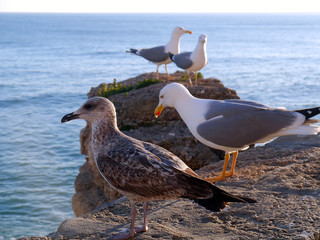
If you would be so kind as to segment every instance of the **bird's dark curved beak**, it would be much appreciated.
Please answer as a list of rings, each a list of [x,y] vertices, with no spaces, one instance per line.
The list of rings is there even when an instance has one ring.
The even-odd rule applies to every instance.
[[[67,122],[72,120],[74,119],[78,119],[80,114],[74,114],[74,112],[67,114],[64,116],[63,117],[61,120],[61,123]]]

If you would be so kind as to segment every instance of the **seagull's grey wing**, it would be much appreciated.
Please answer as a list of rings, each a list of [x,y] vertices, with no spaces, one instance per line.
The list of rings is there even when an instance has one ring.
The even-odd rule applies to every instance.
[[[251,101],[238,99],[226,99],[228,100],[223,100],[224,102],[231,103],[241,104],[253,106],[264,108],[270,108],[270,106],[266,105]]]
[[[172,57],[173,62],[180,68],[185,69],[186,69],[192,66],[193,63],[191,59],[190,60],[191,52],[185,52],[183,53],[177,54]]]
[[[226,116],[230,116],[242,114],[242,113],[250,110],[265,109],[271,109],[268,106],[253,102],[249,101],[242,100],[236,99],[229,99],[227,100],[209,100],[207,103],[207,109],[205,113],[205,119],[208,120],[215,117],[223,115]]]
[[[140,49],[138,54],[149,61],[156,63],[166,61],[169,57],[168,51],[167,53],[165,50],[165,46],[159,46],[157,47],[145,49]]]
[[[161,165],[164,167],[168,166],[168,167],[177,169],[178,170],[195,177],[200,177],[190,168],[179,158],[175,155],[169,151],[157,145],[146,142],[143,142],[145,149],[149,151],[158,157],[161,161]]]
[[[158,157],[137,144],[130,144],[128,141],[124,147],[120,148],[120,147],[101,154],[97,158],[97,165],[99,170],[106,180],[114,187],[124,193],[128,193],[130,195],[140,196],[141,198],[156,199],[169,199],[186,196],[195,196],[203,198],[211,196],[213,191],[207,185],[201,186],[200,179],[189,176],[174,168],[163,167]]]
[[[224,104],[225,108],[219,112],[216,110],[214,114],[211,110],[211,118],[201,124],[197,127],[197,131],[200,136],[209,141],[222,146],[234,148],[242,148],[255,143],[264,138],[272,135],[294,123],[297,119],[297,114],[293,112],[276,109],[259,108],[254,106],[234,104],[230,103],[231,104]],[[217,104],[217,108],[222,108],[222,105]],[[209,114],[205,115],[209,117]]]

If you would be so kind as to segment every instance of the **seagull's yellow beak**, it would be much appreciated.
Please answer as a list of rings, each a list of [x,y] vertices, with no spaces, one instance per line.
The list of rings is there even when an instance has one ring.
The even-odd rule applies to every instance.
[[[156,118],[160,115],[164,108],[162,104],[161,104],[157,106],[154,112],[154,114]]]
[[[185,33],[193,34],[192,33],[192,31],[186,30]]]

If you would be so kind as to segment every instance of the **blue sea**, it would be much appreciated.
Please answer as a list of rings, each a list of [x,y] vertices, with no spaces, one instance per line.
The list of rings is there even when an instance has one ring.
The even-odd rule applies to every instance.
[[[119,81],[147,72],[155,71],[157,67],[141,58],[125,53],[126,49],[156,46],[167,43],[173,27],[180,26],[193,31],[193,35],[184,35],[181,40],[181,51],[192,51],[200,34],[205,33],[208,37],[207,51],[209,63],[201,72],[206,77],[214,77],[220,79],[228,87],[236,90],[241,98],[256,101],[273,106],[281,106],[291,109],[320,106],[320,14],[28,14],[0,13],[0,240],[29,236],[45,235],[55,231],[63,220],[74,217],[71,205],[71,199],[74,193],[73,184],[80,166],[85,162],[85,157],[80,154],[79,130],[86,125],[84,121],[75,121],[69,124],[61,124],[60,120],[63,115],[75,110],[84,102],[91,87],[96,86],[103,82],[112,82],[115,77]],[[168,66],[169,72],[174,72],[179,69],[172,64]],[[164,67],[160,67],[160,72],[165,72]]]

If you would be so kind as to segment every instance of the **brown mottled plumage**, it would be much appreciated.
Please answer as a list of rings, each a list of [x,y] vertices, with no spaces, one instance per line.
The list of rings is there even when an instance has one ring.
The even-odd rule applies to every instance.
[[[187,198],[192,199],[202,206],[212,211],[219,211],[225,207],[229,202],[237,202],[252,203],[256,201],[252,199],[234,196],[216,187],[210,183],[203,180],[180,159],[170,152],[163,148],[153,144],[137,140],[122,133],[117,126],[115,109],[113,104],[105,98],[98,97],[94,97],[85,102],[78,111],[65,115],[60,122],[66,122],[78,118],[87,120],[92,126],[92,147],[97,167],[104,179],[118,191],[129,198],[132,204],[132,220],[129,234],[119,236],[120,239],[125,239],[133,237],[137,231],[147,231],[146,221],[148,204],[147,206],[147,201],[168,199]],[[134,222],[136,213],[135,206],[135,202],[145,202],[144,207],[144,225],[140,228],[134,228]]]

